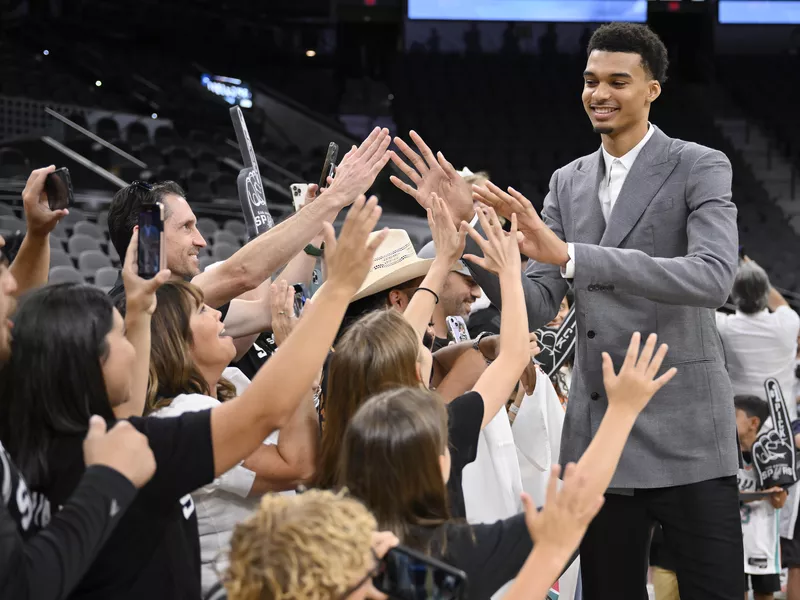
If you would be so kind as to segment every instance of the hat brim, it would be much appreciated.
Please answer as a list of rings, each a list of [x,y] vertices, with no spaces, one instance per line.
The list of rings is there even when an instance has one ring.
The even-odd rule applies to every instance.
[[[399,268],[386,273],[379,271],[370,271],[363,284],[351,299],[351,303],[376,293],[393,288],[408,281],[425,276],[428,272],[434,259],[412,259],[406,264]],[[326,281],[317,291],[315,295],[319,293],[327,284]]]

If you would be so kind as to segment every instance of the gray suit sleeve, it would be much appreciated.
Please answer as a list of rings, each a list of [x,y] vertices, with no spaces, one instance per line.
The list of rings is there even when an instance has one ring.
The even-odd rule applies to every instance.
[[[532,261],[522,278],[530,331],[537,329],[551,321],[557,313],[561,302],[568,289],[568,281],[561,276],[559,267]],[[545,198],[542,215],[545,224],[563,240],[564,238],[560,212],[557,200],[557,188],[558,170],[551,177],[549,194]],[[495,275],[465,260],[475,280],[496,307],[502,308],[499,281]],[[480,248],[468,235],[465,251],[467,253],[482,256]],[[476,229],[481,235],[485,234],[478,223]]]
[[[575,270],[574,287],[585,290],[591,284],[614,284],[616,291],[646,298],[660,303],[715,308],[723,305],[727,299],[736,273],[738,252],[737,210],[731,199],[732,173],[730,163],[722,152],[712,150],[699,157],[690,171],[686,188],[686,201],[690,212],[686,224],[688,247],[686,256],[670,258],[652,257],[638,250],[575,243]]]

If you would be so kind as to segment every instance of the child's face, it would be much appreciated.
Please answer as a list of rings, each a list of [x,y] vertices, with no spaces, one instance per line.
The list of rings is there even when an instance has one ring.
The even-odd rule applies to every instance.
[[[746,440],[751,438],[757,434],[758,428],[758,419],[754,417],[749,417],[746,412],[740,409],[736,409],[736,418],[737,430],[740,440]]]

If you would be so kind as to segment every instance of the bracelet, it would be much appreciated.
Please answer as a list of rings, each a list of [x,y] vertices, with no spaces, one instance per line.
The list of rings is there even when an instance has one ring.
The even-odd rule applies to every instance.
[[[309,243],[305,246],[304,251],[307,255],[315,257],[322,257],[323,253],[324,243],[322,248],[318,248],[313,245]]]
[[[428,288],[424,287],[418,287],[414,292],[422,290],[430,293],[434,296],[435,300],[435,304],[439,304],[439,296],[432,290]]]
[[[474,350],[478,351],[482,356],[488,365],[492,363],[494,359],[489,359],[482,351],[480,348],[480,341],[485,337],[492,335],[490,332],[483,331],[475,339],[472,346]]]
[[[515,415],[519,412],[519,408],[521,408],[515,404],[512,404],[509,408],[509,412],[515,414]]]

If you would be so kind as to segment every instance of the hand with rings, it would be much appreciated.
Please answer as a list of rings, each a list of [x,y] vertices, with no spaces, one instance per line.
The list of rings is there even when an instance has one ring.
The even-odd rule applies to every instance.
[[[279,347],[289,337],[297,322],[297,318],[294,312],[294,287],[290,285],[285,280],[281,280],[271,285],[271,300],[272,322],[273,335],[275,344]]]

